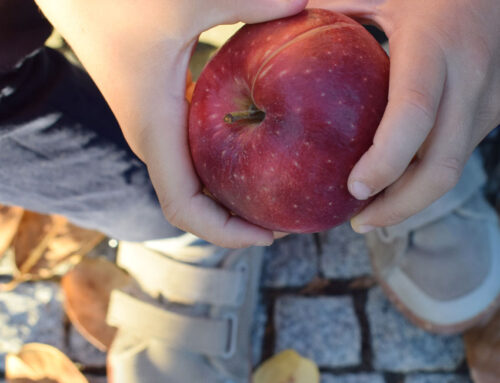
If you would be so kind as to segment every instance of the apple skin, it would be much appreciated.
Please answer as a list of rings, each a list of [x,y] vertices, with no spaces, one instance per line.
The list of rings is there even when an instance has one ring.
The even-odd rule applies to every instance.
[[[244,26],[221,48],[204,69],[195,87],[189,117],[189,143],[194,165],[201,181],[212,196],[230,211],[250,222],[270,230],[294,233],[322,232],[349,219],[369,202],[356,200],[347,190],[347,179],[352,168],[371,144],[387,103],[389,71],[389,59],[375,39],[359,24],[346,16],[326,10],[308,9],[294,16],[269,22]],[[228,114],[252,109],[262,111],[259,120],[244,119],[229,123]]]

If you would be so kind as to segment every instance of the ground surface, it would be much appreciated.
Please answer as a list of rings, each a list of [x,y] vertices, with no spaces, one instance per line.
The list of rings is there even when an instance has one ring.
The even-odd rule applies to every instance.
[[[438,336],[427,333],[413,326],[393,308],[370,277],[371,269],[363,237],[354,233],[347,224],[325,233],[312,235],[294,235],[278,241],[266,251],[266,260],[262,278],[261,303],[255,316],[254,351],[256,361],[270,357],[273,353],[292,348],[315,361],[322,371],[322,383],[469,383],[462,339],[458,336]],[[83,339],[65,318],[59,286],[54,282],[24,283],[14,291],[0,293],[0,372],[4,367],[3,357],[7,351],[15,351],[22,343],[39,342],[55,345],[83,367],[92,382],[105,382],[105,354],[97,350]],[[104,244],[96,251],[112,257],[113,251]]]

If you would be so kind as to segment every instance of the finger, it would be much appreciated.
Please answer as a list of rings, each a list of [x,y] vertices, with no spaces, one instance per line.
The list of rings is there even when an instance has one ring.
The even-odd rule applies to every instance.
[[[359,20],[372,19],[375,15],[377,6],[384,2],[381,0],[360,0],[356,1],[350,0],[310,0],[308,3],[307,8],[319,8],[341,13]]]
[[[418,36],[401,33],[390,38],[391,61],[388,103],[384,115],[375,135],[373,143],[369,150],[360,159],[351,172],[348,183],[351,194],[358,199],[364,200],[379,192],[397,180],[402,174],[428,135],[434,125],[438,109],[443,92],[446,74],[446,63],[441,50],[424,36]]]
[[[463,168],[473,149],[471,138],[476,106],[471,97],[463,97],[467,93],[467,89],[449,89],[445,94],[435,128],[424,144],[419,154],[419,159],[412,163],[402,177],[352,220],[351,224],[356,231],[362,233],[370,231],[374,227],[391,226],[399,223],[427,207],[454,187],[460,178]]]
[[[230,24],[242,21],[245,23],[257,23],[289,16],[293,15],[303,10],[307,4],[307,0],[254,0],[250,1],[246,0],[214,0],[216,1],[206,2],[206,12],[204,12],[204,20],[200,21],[206,26],[201,30],[205,30],[216,25],[223,24]]]
[[[274,241],[272,232],[251,224],[231,214],[213,200],[202,193],[202,187],[197,178],[195,171],[191,162],[184,119],[185,111],[181,108],[169,109],[165,108],[165,114],[157,116],[159,124],[154,124],[148,131],[148,135],[143,144],[143,151],[150,175],[166,218],[171,224],[219,246],[231,248],[246,247],[252,245],[269,245]],[[168,121],[171,125],[167,127],[163,127],[162,121]]]

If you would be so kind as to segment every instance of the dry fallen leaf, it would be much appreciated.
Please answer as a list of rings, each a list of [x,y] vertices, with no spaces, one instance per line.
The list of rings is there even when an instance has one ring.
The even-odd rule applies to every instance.
[[[498,383],[500,378],[500,309],[486,324],[474,328],[466,332],[464,336],[467,359],[469,366],[471,375],[475,383]]]
[[[107,325],[105,320],[112,289],[120,289],[130,285],[135,285],[134,279],[114,264],[104,259],[84,258],[80,263],[62,278],[61,284],[65,298],[64,303],[65,311],[77,330],[92,344],[103,351],[108,349],[116,333],[116,328]]]
[[[31,343],[23,346],[21,350],[17,353],[10,353],[6,356],[5,367],[5,372],[7,383],[88,383],[87,380],[69,358],[56,348],[45,344]]]
[[[252,383],[319,383],[320,379],[319,369],[315,363],[311,360],[303,357],[293,350],[285,350],[269,359],[264,362],[253,374]]]
[[[29,211],[25,211],[20,223],[17,233],[12,243],[14,249],[16,264],[19,272],[14,276],[16,282],[35,279],[44,279],[49,278],[56,274],[62,265],[71,264],[76,264],[80,258],[91,250],[104,239],[104,235],[96,231],[81,228],[70,223],[65,217],[54,215],[45,215]]]
[[[0,258],[9,247],[18,229],[21,219],[23,215],[23,208],[15,206],[8,206],[0,205]]]

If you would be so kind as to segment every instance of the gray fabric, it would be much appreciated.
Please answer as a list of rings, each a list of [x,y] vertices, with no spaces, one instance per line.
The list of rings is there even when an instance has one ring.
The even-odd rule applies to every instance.
[[[56,51],[45,48],[24,61],[23,65],[12,72],[0,75],[0,203],[7,205],[17,205],[43,213],[57,213],[65,216],[78,225],[99,230],[112,237],[134,241],[161,238],[181,234],[179,230],[171,226],[164,218],[144,164],[131,152],[114,117],[94,84],[84,72],[72,65]]]

